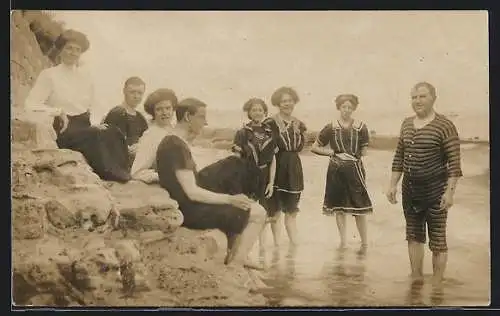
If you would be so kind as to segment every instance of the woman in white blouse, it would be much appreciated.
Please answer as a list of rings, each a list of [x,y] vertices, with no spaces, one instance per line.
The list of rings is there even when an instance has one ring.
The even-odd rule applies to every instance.
[[[142,181],[146,183],[155,183],[159,181],[158,175],[155,168],[156,162],[156,151],[163,138],[172,132],[172,121],[174,110],[178,103],[178,100],[173,90],[163,88],[152,92],[147,98],[144,103],[145,112],[152,116],[151,126],[146,130],[140,139],[137,146],[136,156],[131,169],[131,174],[133,179]]]
[[[55,132],[56,142],[59,148],[69,149],[81,152],[95,172],[104,180],[125,182],[131,179],[128,169],[128,151],[124,136],[117,128],[104,125],[96,126],[91,126],[90,119],[90,111],[95,103],[94,96],[94,88],[89,76],[80,69],[78,65],[81,54],[88,50],[90,45],[88,39],[83,33],[73,30],[65,30],[57,39],[54,44],[59,53],[58,58],[59,65],[43,70],[38,77],[25,102],[25,108],[40,117],[54,118],[52,126]]]

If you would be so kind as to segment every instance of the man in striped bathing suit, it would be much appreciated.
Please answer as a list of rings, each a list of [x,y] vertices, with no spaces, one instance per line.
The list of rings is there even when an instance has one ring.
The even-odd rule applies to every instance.
[[[415,85],[411,93],[411,99],[412,107],[416,115],[405,119],[402,123],[399,140],[395,153],[392,165],[392,175],[387,195],[389,202],[393,204],[397,203],[396,196],[396,187],[402,175],[402,201],[406,224],[406,238],[408,242],[409,257],[414,280],[423,281],[423,271],[424,245],[426,241],[426,222],[428,227],[429,241],[429,247],[433,254],[433,281],[435,285],[441,284],[447,261],[446,225],[448,209],[453,205],[453,198],[458,178],[462,176],[460,156],[460,143],[456,127],[450,120],[434,111],[434,103],[436,99],[436,90],[430,83],[422,82]]]

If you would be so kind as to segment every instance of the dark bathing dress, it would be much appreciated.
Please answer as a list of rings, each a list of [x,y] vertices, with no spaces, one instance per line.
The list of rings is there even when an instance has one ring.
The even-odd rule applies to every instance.
[[[90,114],[88,111],[81,114],[72,116],[68,115],[68,126],[64,132],[60,132],[63,124],[62,119],[58,116],[54,118],[53,127],[57,135],[56,142],[59,148],[73,150],[82,153],[87,162],[97,175],[102,179],[108,181],[126,182],[130,180],[128,149],[125,138],[119,129],[113,126],[108,126],[105,130],[95,126],[91,126],[90,118]]]
[[[103,123],[110,125],[116,126],[122,132],[125,137],[127,145],[130,146],[136,144],[145,131],[148,129],[148,125],[147,121],[141,113],[137,111],[135,115],[129,114],[126,109],[121,106],[116,106],[110,110],[103,120]],[[135,155],[129,155],[129,167],[131,167],[134,161]]]
[[[305,124],[296,118],[292,118],[292,122],[286,122],[277,115],[267,119],[263,122],[270,127],[273,135],[278,147],[278,151],[276,155],[276,165],[275,192],[268,202],[269,207],[273,214],[279,211],[288,212],[297,212],[301,194],[304,188],[303,170],[299,153],[304,148],[305,140],[304,134],[306,130]]]
[[[248,180],[251,184],[251,191],[249,197],[259,202],[266,210],[269,217],[275,216],[275,210],[271,209],[268,204],[269,200],[265,196],[265,191],[270,179],[270,167],[273,159],[278,150],[277,144],[273,136],[271,128],[267,124],[263,123],[259,125],[249,123],[236,133],[233,146],[231,151],[240,153],[241,157],[247,161],[253,167],[257,167],[257,172],[249,174]]]
[[[207,189],[215,192],[237,194],[244,194],[254,200],[259,202],[266,210],[269,216],[273,215],[270,211],[267,205],[268,200],[265,196],[265,190],[269,180],[269,171],[272,160],[277,151],[277,147],[272,135],[271,129],[264,124],[259,125],[255,125],[248,123],[241,129],[237,131],[231,150],[234,152],[239,153],[241,157],[230,156],[204,168],[199,173],[199,185]]]
[[[359,215],[373,213],[372,204],[366,188],[365,171],[361,158],[361,149],[369,145],[369,137],[368,130],[365,124],[357,121],[353,122],[351,126],[346,128],[342,126],[338,120],[327,125],[320,131],[317,141],[320,146],[330,145],[333,150],[337,153],[346,153],[355,157],[358,161],[344,160],[336,156],[331,157],[328,168],[327,175],[324,199],[323,214],[328,215],[332,215],[336,212],[342,212],[354,215]]]
[[[178,202],[180,211],[183,213],[184,219],[183,226],[187,228],[204,230],[207,229],[219,229],[229,237],[239,234],[243,231],[247,224],[249,219],[249,212],[230,205],[219,205],[196,202],[189,199],[182,187],[175,174],[177,170],[189,170],[193,172],[197,182],[200,186],[199,175],[189,147],[185,141],[175,135],[168,135],[162,140],[157,150],[156,163],[156,169],[158,173],[161,186],[168,191],[172,199]],[[234,166],[230,168],[235,171],[235,176],[241,178],[245,176],[244,171],[240,166],[244,166],[244,160],[232,156],[233,159],[228,160],[230,164]],[[233,195],[244,189],[240,186],[233,189],[235,193],[231,192],[219,192]],[[206,178],[204,182],[211,183]]]

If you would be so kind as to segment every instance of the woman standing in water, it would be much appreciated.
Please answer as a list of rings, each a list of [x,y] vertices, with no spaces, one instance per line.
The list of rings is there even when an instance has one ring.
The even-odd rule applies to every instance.
[[[91,108],[95,106],[94,87],[89,76],[80,69],[79,62],[81,54],[88,50],[90,45],[88,39],[83,33],[73,30],[65,30],[57,39],[54,44],[59,54],[57,58],[60,63],[56,66],[43,70],[39,75],[25,102],[25,106],[28,111],[36,114],[37,118],[46,117],[53,120],[52,126],[41,126],[37,131],[50,133],[49,137],[56,140],[58,148],[70,149],[82,153],[87,162],[102,179],[107,180],[125,182],[130,179],[129,168],[128,148],[124,137],[118,128],[105,125],[91,126],[90,117]]]
[[[352,116],[358,105],[358,97],[352,94],[342,94],[337,97],[335,101],[337,108],[340,112],[340,118],[326,125],[320,132],[312,148],[312,152],[330,157],[327,175],[323,209],[324,215],[335,215],[340,236],[340,249],[346,249],[346,214],[354,215],[361,241],[361,247],[358,254],[365,254],[367,249],[367,232],[366,215],[372,213],[372,205],[366,188],[364,167],[361,158],[366,155],[367,147],[369,143],[369,136],[367,126],[363,122],[355,120]]]
[[[291,244],[295,246],[298,242],[297,237],[296,219],[299,209],[299,202],[304,185],[302,165],[299,153],[303,148],[305,139],[304,134],[306,130],[305,124],[292,115],[295,106],[299,101],[299,97],[295,90],[289,87],[281,87],[272,94],[271,103],[279,109],[279,113],[265,120],[264,123],[271,128],[273,136],[277,143],[278,149],[276,156],[276,175],[274,189],[274,193],[268,203],[271,212],[276,214],[273,218],[274,223],[278,220],[280,215],[280,211],[285,213],[285,227]],[[280,235],[276,231],[277,227],[275,226],[275,236]]]
[[[276,143],[273,137],[271,128],[262,122],[268,114],[268,108],[266,104],[262,99],[257,98],[253,98],[244,103],[243,111],[247,113],[249,121],[245,126],[236,133],[233,146],[232,151],[239,154],[241,158],[245,159],[252,169],[256,169],[254,173],[249,173],[250,191],[249,197],[259,202],[267,211],[268,223],[270,220],[275,245],[277,246],[278,237],[277,234],[276,222],[272,221],[276,212],[269,208],[268,199],[273,195],[276,169],[276,162],[275,155],[278,150]],[[265,226],[264,226],[259,238],[260,254],[262,258],[264,256],[265,230]]]

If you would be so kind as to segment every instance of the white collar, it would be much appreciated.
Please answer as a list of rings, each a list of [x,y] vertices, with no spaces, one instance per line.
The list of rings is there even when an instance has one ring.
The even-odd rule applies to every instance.
[[[355,119],[353,119],[352,124],[349,126],[357,130],[361,129],[363,122],[359,120]],[[336,120],[332,122],[332,125],[335,129],[335,127],[339,128],[343,128],[343,127],[340,122],[340,119],[336,119]]]

